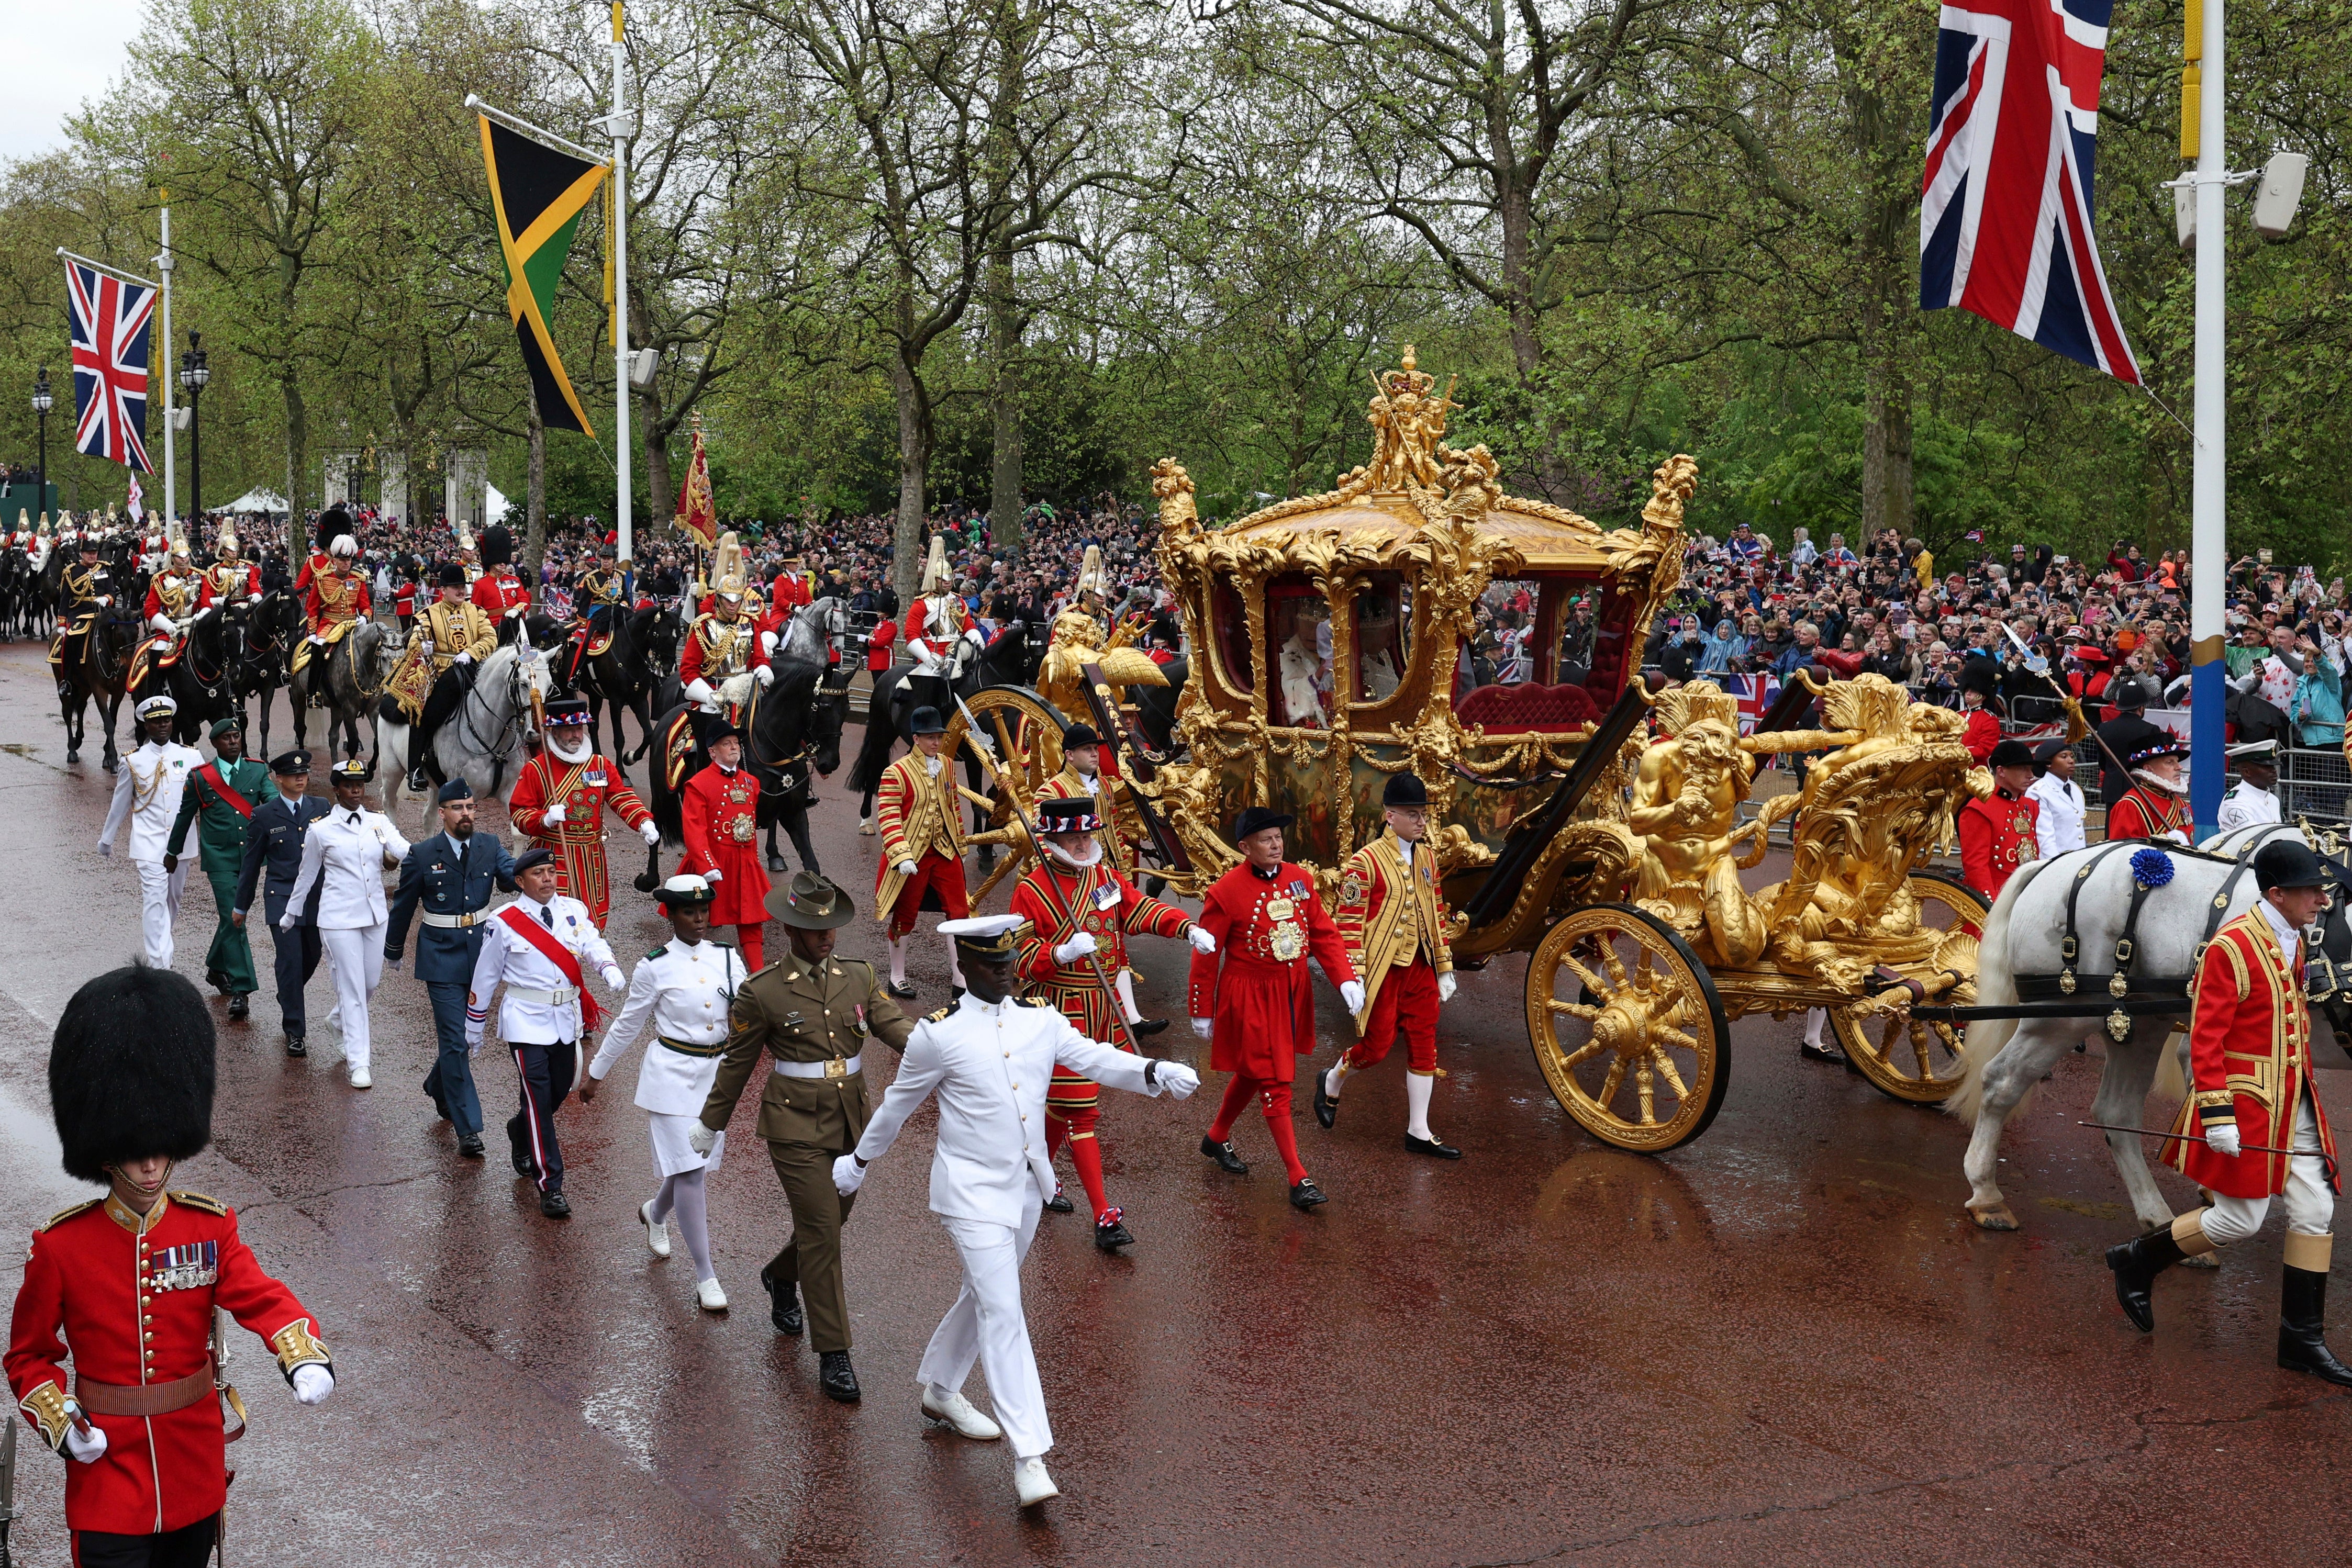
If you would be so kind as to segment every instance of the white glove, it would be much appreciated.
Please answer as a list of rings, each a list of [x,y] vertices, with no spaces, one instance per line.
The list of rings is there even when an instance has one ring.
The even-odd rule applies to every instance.
[[[1456,976],[1449,970],[1437,977],[1437,990],[1441,1003],[1450,1001],[1455,993],[1457,987]]]
[[[640,832],[650,848],[658,849],[661,842],[661,835],[659,828],[650,821],[641,826]]]
[[[1054,956],[1056,964],[1068,965],[1081,957],[1097,954],[1098,946],[1092,933],[1081,931],[1054,949]]]
[[[759,685],[764,688],[771,686],[774,679],[773,671],[770,666],[763,664],[755,667],[753,671],[754,677]]]
[[[468,664],[474,662],[474,655],[468,651],[460,653],[455,656],[453,663],[460,665]]]
[[[903,877],[910,877],[916,874],[919,869],[918,863],[910,859],[898,862],[895,869]]]
[[[280,918],[278,925],[280,930],[289,931],[294,929],[297,920],[296,912],[289,908]]]
[[[86,1437],[79,1427],[70,1425],[66,1428],[65,1440],[66,1448],[73,1459],[87,1464],[95,1462],[108,1451],[108,1440],[106,1433],[93,1424]],[[76,1414],[79,1413],[78,1403],[74,1407]]]
[[[1365,998],[1364,988],[1360,981],[1350,980],[1341,984],[1339,988],[1342,1000],[1351,1013],[1360,1012],[1364,1005]]]
[[[478,1055],[483,1042],[483,1035],[480,1031],[468,1030],[466,1037],[469,1058]]]
[[[689,1131],[688,1141],[690,1149],[698,1155],[708,1155],[717,1140],[719,1131],[698,1122]]]
[[[2240,1128],[2235,1123],[2214,1125],[2204,1134],[2207,1144],[2213,1152],[2227,1157],[2236,1157],[2242,1154],[2242,1135]]]
[[[844,1155],[837,1157],[833,1166],[833,1179],[837,1192],[844,1197],[854,1195],[859,1188],[866,1174],[854,1155]]]
[[[111,843],[108,841],[101,841],[97,844],[97,849],[101,857],[111,858]]]
[[[627,988],[625,976],[617,965],[607,965],[602,971],[602,977],[609,990],[616,996],[625,994]]]
[[[1212,1037],[1213,1030],[1213,1019],[1196,1017],[1191,1020],[1196,1034],[1204,1039]]]
[[[1203,955],[1213,955],[1218,950],[1214,936],[1198,925],[1189,926],[1186,934],[1188,941],[1196,951]]]
[[[988,642],[979,628],[975,627],[965,632],[962,638],[976,650],[984,650]]]
[[[547,824],[555,825],[563,823],[566,819],[566,806],[561,803],[544,809],[543,819]]]
[[[1161,1059],[1154,1075],[1158,1084],[1178,1100],[1189,1098],[1199,1087],[1200,1080],[1196,1071],[1187,1064],[1171,1060]]]
[[[324,1365],[310,1364],[296,1368],[291,1376],[292,1386],[299,1402],[306,1406],[315,1406],[321,1403],[332,1390],[334,1381],[331,1374]]]

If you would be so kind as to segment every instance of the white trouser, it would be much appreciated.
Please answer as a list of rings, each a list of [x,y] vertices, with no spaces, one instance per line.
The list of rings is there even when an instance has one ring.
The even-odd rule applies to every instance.
[[[368,1068],[372,1058],[368,1006],[382,979],[386,924],[380,922],[369,927],[320,929],[321,945],[331,967],[337,998],[337,1014],[347,1065],[354,1069]]]
[[[146,961],[154,967],[171,968],[174,954],[173,931],[189,869],[186,857],[177,869],[167,872],[160,860],[141,860],[134,862],[141,883],[142,946]]]
[[[2287,1180],[2283,1194],[2289,1232],[2322,1237],[2331,1233],[2334,1201],[2327,1181],[2307,1078],[2299,1105]],[[2244,1198],[2216,1195],[2200,1223],[2207,1238],[2219,1247],[2252,1236],[2263,1224],[2271,1201],[2269,1197]],[[2265,1157],[2242,1154],[2242,1160]]]
[[[1041,1456],[1053,1446],[1038,1374],[1020,1296],[1019,1270],[1035,1233],[1042,1200],[1030,1190],[1023,1223],[1017,1228],[971,1218],[940,1216],[964,1267],[961,1292],[930,1339],[917,1373],[919,1384],[960,1392],[977,1358],[985,1370],[993,1412],[1016,1458]]]

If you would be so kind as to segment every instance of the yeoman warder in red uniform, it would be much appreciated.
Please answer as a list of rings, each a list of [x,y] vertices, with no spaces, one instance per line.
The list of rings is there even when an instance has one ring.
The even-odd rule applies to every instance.
[[[58,1213],[34,1236],[15,1303],[5,1367],[12,1394],[38,1437],[66,1461],[65,1511],[74,1564],[131,1568],[198,1568],[214,1548],[226,1491],[226,1440],[244,1424],[244,1405],[217,1372],[210,1345],[216,1306],[266,1342],[301,1403],[319,1404],[334,1386],[333,1367],[310,1312],[287,1287],[266,1272],[240,1238],[233,1211],[205,1195],[166,1187],[173,1166],[208,1144],[215,1082],[215,1031],[205,999],[183,976],[144,967],[117,969],[87,982],[69,1002],[54,1036],[48,1068],[53,1111],[68,1175],[110,1187],[108,1195]]]

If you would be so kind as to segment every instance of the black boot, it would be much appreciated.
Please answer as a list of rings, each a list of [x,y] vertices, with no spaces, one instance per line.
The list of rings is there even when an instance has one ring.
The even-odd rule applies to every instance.
[[[248,996],[243,993],[231,994],[228,1004],[227,1016],[230,1021],[244,1021],[249,1018],[250,1007]]]
[[[796,1336],[803,1332],[804,1318],[793,1281],[778,1281],[770,1270],[763,1267],[760,1278],[761,1286],[770,1294],[772,1305],[772,1324],[778,1333]]]
[[[2325,1338],[2325,1301],[2327,1273],[2288,1265],[2284,1269],[2281,1321],[2276,1360],[2281,1368],[2306,1372],[2337,1385],[2352,1386],[2352,1370],[2334,1355]]]
[[[824,1396],[838,1402],[853,1404],[860,1401],[862,1394],[847,1352],[820,1352],[820,1385]]]
[[[2152,1332],[2154,1324],[2151,1297],[2153,1279],[2163,1270],[2181,1260],[2186,1254],[2173,1236],[2170,1224],[2107,1249],[2105,1260],[2115,1276],[2116,1295],[2124,1311],[2142,1333]]]

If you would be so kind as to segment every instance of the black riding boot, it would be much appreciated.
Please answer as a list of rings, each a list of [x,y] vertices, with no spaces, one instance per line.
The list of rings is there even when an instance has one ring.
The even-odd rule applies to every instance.
[[[2107,1249],[2105,1260],[2114,1275],[2116,1297],[2124,1311],[2142,1333],[2153,1332],[2152,1295],[2152,1282],[2157,1275],[2189,1255],[2175,1238],[2173,1225],[2163,1226],[2134,1239]]]
[[[2352,1370],[2336,1357],[2325,1339],[2325,1306],[2327,1272],[2297,1267],[2290,1262],[2283,1270],[2281,1322],[2276,1358],[2281,1368],[2309,1373],[2333,1384],[2352,1387]]]

